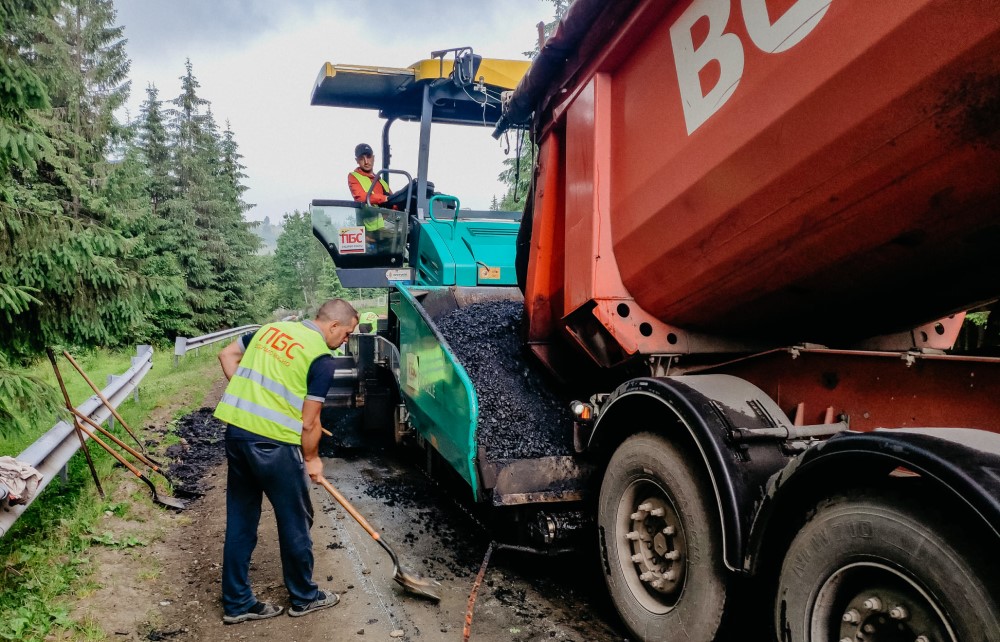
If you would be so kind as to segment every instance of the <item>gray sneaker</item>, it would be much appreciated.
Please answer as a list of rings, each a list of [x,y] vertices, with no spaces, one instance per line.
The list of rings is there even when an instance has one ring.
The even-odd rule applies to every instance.
[[[249,620],[260,620],[267,619],[281,615],[284,611],[283,607],[264,602],[258,602],[247,611],[238,615],[224,615],[223,619],[223,623],[227,625],[240,623]]]
[[[297,607],[293,606],[288,609],[288,615],[292,617],[300,617],[314,611],[334,606],[339,602],[340,598],[338,594],[331,591],[324,590],[320,590],[320,597],[313,601],[301,607]]]

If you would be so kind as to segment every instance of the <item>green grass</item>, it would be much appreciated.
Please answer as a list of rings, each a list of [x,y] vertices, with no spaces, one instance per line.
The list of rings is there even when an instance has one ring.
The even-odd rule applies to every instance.
[[[387,306],[383,305],[384,306],[368,307],[360,307],[355,309],[359,315],[368,312],[375,312],[378,316],[383,318],[387,316],[388,312]]]
[[[90,441],[92,456],[108,497],[105,501],[98,496],[82,453],[77,453],[68,463],[68,481],[54,479],[0,542],[0,640],[43,640],[55,631],[67,631],[75,639],[98,639],[91,623],[71,620],[68,603],[75,591],[85,590],[92,569],[88,552],[95,545],[124,550],[147,545],[142,537],[109,535],[98,525],[105,512],[124,518],[133,510],[129,502],[150,502],[148,492],[134,497],[116,497],[117,482],[127,471],[113,468],[114,460]],[[175,369],[170,350],[155,351],[153,368],[140,383],[139,403],[131,397],[119,406],[119,412],[141,440],[144,426],[154,412],[164,422],[216,401],[204,397],[221,372],[215,356],[222,345],[209,347],[184,358]],[[129,368],[132,353],[100,351],[73,356],[87,374],[103,390],[108,374],[120,374]],[[60,367],[73,404],[79,404],[93,393],[88,386],[65,360],[60,357]],[[0,440],[0,453],[15,456],[58,420],[54,415],[36,434],[17,435]],[[31,368],[31,373],[56,383],[47,359]],[[131,438],[118,426],[116,436],[131,445]]]

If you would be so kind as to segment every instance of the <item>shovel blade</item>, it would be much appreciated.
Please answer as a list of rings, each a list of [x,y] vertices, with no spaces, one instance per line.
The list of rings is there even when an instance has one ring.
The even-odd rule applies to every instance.
[[[180,510],[186,509],[187,505],[183,500],[173,497],[154,494],[154,501],[164,506]]]
[[[440,583],[434,580],[427,580],[406,572],[398,568],[393,577],[393,579],[407,591],[413,594],[427,599],[436,603],[441,600],[441,596],[435,588],[440,587]]]

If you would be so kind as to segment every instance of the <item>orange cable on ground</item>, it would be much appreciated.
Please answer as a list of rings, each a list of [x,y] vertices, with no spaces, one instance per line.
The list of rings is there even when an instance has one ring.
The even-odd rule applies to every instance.
[[[463,629],[463,642],[468,642],[471,632],[474,605],[477,598],[478,591],[483,579],[493,551],[495,542],[491,541],[486,552],[480,569],[475,580],[469,596]]]

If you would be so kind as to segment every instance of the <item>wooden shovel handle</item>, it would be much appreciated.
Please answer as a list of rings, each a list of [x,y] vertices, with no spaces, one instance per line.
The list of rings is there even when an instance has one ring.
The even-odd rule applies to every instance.
[[[326,479],[320,476],[318,483],[325,488],[336,501],[358,522],[375,541],[381,540],[380,535],[368,522],[332,484]]]
[[[70,407],[70,411],[77,417],[99,431],[142,463],[148,466],[155,472],[160,472],[160,469],[143,455],[130,447],[100,425],[74,407]]]
[[[126,467],[131,472],[139,478],[145,477],[139,470],[97,436],[93,431],[86,427],[74,416],[73,418],[78,427],[116,459],[120,463]]]
[[[86,382],[98,398],[102,401],[105,406],[119,422],[129,435],[134,439],[141,450],[143,448],[138,438],[108,399],[87,375],[80,366],[68,352],[64,350],[63,355]]]

